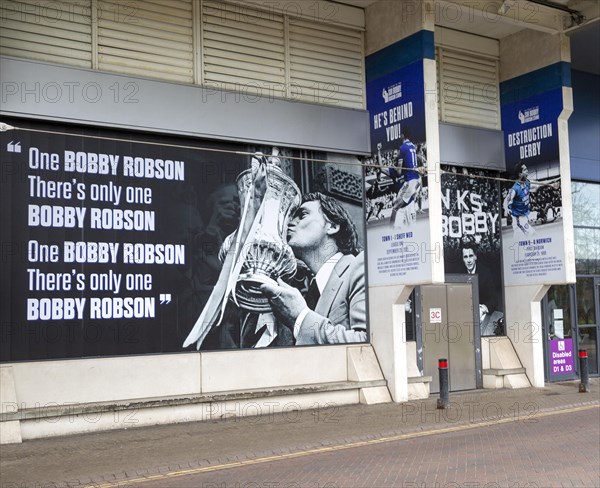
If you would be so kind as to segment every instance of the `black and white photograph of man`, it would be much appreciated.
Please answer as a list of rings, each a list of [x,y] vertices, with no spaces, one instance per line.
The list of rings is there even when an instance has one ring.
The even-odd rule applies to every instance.
[[[288,285],[281,279],[277,285],[265,283],[260,288],[269,299],[276,318],[283,324],[293,330],[297,345],[308,344],[328,344],[366,341],[366,314],[364,264],[364,253],[359,251],[357,230],[348,214],[336,200],[320,193],[311,193],[303,196],[303,202],[288,226],[288,242],[297,257],[305,263],[314,274],[306,296],[302,296],[299,290]]]
[[[367,329],[364,255],[361,249],[359,229],[347,210],[347,205],[361,206],[357,203],[342,202],[323,191],[302,194],[299,188],[285,172],[278,150],[270,158],[258,153],[252,158],[251,169],[243,171],[237,178],[241,215],[237,229],[223,240],[219,254],[222,267],[212,293],[184,343],[184,347],[195,344],[198,349],[209,350],[363,342],[367,341]]]
[[[504,309],[502,273],[500,213],[500,186],[495,173],[479,170],[471,170],[463,169],[459,172],[455,167],[443,166],[442,183],[443,204],[444,260],[446,274],[477,275],[479,303],[475,306],[479,308],[480,330],[482,336],[500,335],[504,334]]]
[[[472,275],[477,275],[478,283],[480,326],[482,336],[496,335],[502,325],[499,321],[503,318],[502,307],[502,287],[499,262],[492,270],[488,265],[483,262],[478,262],[476,246],[467,240],[461,247],[462,260],[467,274]]]

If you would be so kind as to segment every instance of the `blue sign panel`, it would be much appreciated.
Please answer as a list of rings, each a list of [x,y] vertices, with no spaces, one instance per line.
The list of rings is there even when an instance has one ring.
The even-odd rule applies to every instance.
[[[429,247],[429,210],[427,180],[427,160],[423,61],[419,60],[367,83],[367,103],[371,119],[371,133],[372,155],[365,165],[367,236],[369,253],[369,273],[370,283],[376,285],[401,283],[416,284],[426,281],[430,273],[430,263],[423,257]]]
[[[508,174],[502,188],[503,206],[503,233],[504,276],[506,285],[554,283],[564,282],[565,276],[564,238],[558,122],[563,106],[562,88],[558,88],[502,106],[502,122],[505,135],[505,149]]]
[[[554,90],[506,105],[502,107],[502,126],[505,136],[505,149],[507,168],[512,169],[520,161],[525,163],[532,167],[545,166],[549,163],[554,163],[558,166],[559,150],[557,121],[562,109],[563,104],[562,93],[562,87]]]

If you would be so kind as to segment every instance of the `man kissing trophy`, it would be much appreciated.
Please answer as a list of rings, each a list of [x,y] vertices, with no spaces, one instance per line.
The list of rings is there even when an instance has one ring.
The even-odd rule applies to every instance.
[[[261,153],[255,154],[251,162],[251,168],[241,173],[236,182],[240,199],[241,217],[238,228],[224,240],[220,250],[219,257],[223,264],[218,280],[204,308],[184,343],[183,348],[195,343],[198,350],[212,329],[221,326],[225,316],[229,320],[232,314],[225,309],[235,309],[234,318],[239,324],[240,336],[236,342],[242,347],[262,347],[272,344],[277,335],[269,301],[260,290],[261,283],[276,284],[278,279],[292,276],[296,271],[297,264],[293,251],[286,242],[287,228],[291,216],[300,203],[301,195],[299,188],[281,169],[278,148],[274,147],[271,156],[265,156]]]

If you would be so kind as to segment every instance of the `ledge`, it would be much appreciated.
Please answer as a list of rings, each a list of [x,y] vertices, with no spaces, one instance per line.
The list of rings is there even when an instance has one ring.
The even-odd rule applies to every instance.
[[[19,420],[35,420],[43,418],[52,418],[85,414],[108,412],[136,409],[167,407],[205,403],[230,401],[273,397],[358,389],[387,386],[387,380],[333,382],[317,384],[298,385],[289,387],[282,387],[207,393],[165,397],[141,398],[137,399],[103,402],[65,404],[61,405],[51,404],[47,406],[37,406],[33,408],[20,409],[15,412],[3,412],[0,416],[0,422],[5,422]]]
[[[514,368],[510,369],[484,369],[483,371],[483,375],[506,376],[506,375],[519,374],[525,374],[526,372],[525,368]]]
[[[428,383],[432,382],[432,377],[430,376],[419,376],[415,377],[408,377],[408,381],[407,379],[408,384],[421,383]]]

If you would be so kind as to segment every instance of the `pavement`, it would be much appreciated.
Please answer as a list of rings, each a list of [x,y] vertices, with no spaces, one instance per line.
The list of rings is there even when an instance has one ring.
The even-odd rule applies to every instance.
[[[123,429],[119,431],[26,441],[22,444],[0,446],[0,488],[50,488],[92,486],[106,488],[114,486],[161,487],[165,486],[246,487],[241,483],[190,482],[189,475],[227,470],[240,473],[252,466],[260,465],[263,472],[272,472],[277,461],[300,462],[297,458],[313,459],[303,468],[310,472],[318,456],[342,450],[349,451],[390,445],[424,437],[463,435],[465,431],[481,436],[484,430],[510,428],[525,436],[525,430],[537,426],[536,436],[545,435],[556,438],[556,432],[568,432],[568,427],[550,433],[543,426],[552,422],[568,425],[570,419],[579,419],[581,435],[582,449],[591,452],[592,465],[598,465],[600,442],[598,415],[600,411],[600,378],[591,378],[588,393],[578,393],[579,381],[548,384],[543,388],[530,388],[515,390],[477,390],[450,394],[450,404],[447,410],[436,409],[437,394],[428,399],[398,404],[337,406],[332,404],[322,408],[302,411],[286,408],[284,413],[162,426]],[[555,486],[600,486],[596,468],[582,470],[582,485],[561,483]],[[496,473],[512,469],[515,459],[507,459],[494,467]],[[358,486],[328,482],[293,484],[288,486]],[[540,441],[532,441],[553,452],[562,452],[546,444],[551,441],[540,437]],[[429,463],[425,448],[414,460],[419,463]],[[396,483],[376,485],[369,481],[359,486],[401,486]],[[453,458],[442,457],[447,469]],[[255,483],[246,486],[287,486]],[[426,487],[428,483],[402,486]],[[338,472],[334,480],[344,479]],[[488,486],[525,486],[508,484]],[[512,441],[504,439],[504,444],[509,445]]]

